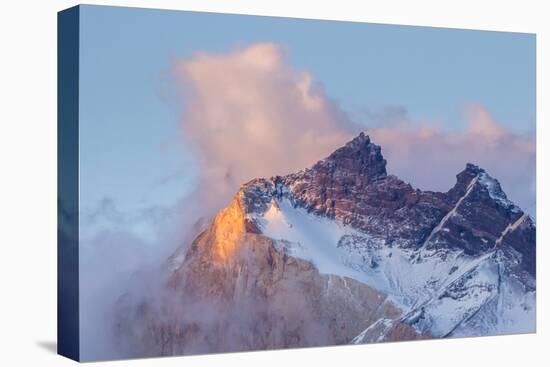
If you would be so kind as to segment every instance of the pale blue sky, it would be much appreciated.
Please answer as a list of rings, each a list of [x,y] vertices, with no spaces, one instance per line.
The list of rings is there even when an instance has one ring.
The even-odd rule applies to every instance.
[[[535,125],[535,36],[527,34],[381,25],[357,23],[110,7],[81,6],[80,107],[80,184],[82,209],[90,209],[105,197],[114,199],[121,208],[129,210],[154,205],[169,205],[182,196],[192,187],[196,172],[193,158],[181,142],[180,109],[164,97],[171,87],[170,68],[175,59],[191,57],[195,51],[221,52],[262,41],[284,44],[288,50],[288,62],[296,69],[309,71],[324,87],[327,93],[357,122],[366,122],[363,111],[380,111],[389,105],[404,106],[413,121],[425,119],[444,122],[444,128],[453,131],[463,129],[462,110],[467,102],[481,103],[504,127],[519,133],[533,132]]]

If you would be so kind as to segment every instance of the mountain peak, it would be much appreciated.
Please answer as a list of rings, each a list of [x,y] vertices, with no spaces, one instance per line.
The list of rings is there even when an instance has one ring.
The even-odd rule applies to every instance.
[[[362,145],[363,144],[369,144],[370,142],[370,137],[363,132],[359,132],[361,133],[350,141],[345,144],[345,146],[352,147],[357,147]]]
[[[485,170],[476,165],[468,162],[466,165],[465,171],[471,172],[477,174],[484,171]]]
[[[455,185],[453,189],[461,191],[466,190],[467,186],[477,177],[481,174],[485,172],[483,169],[476,165],[471,163],[467,163],[465,168],[456,175],[457,180]]]
[[[508,199],[501,186],[498,180],[490,176],[483,168],[471,163],[467,163],[464,170],[457,174],[457,182],[455,185],[454,190],[462,191],[466,191],[468,187],[476,183],[480,184],[478,186],[484,189],[492,200],[504,207],[512,208],[516,211],[520,210]]]
[[[386,167],[386,161],[382,155],[380,146],[372,143],[369,136],[361,132],[360,134],[340,148],[335,151],[325,159],[319,162],[313,167],[314,169],[329,166],[332,172],[336,174],[366,176],[371,181],[375,179],[387,176]]]

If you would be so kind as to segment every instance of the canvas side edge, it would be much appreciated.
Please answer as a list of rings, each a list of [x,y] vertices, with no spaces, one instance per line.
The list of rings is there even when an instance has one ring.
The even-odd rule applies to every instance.
[[[79,166],[78,146],[79,128],[79,23],[80,7],[76,6],[59,12],[57,20],[58,28],[57,38],[58,106],[57,147],[58,181],[57,188],[58,194],[57,287],[57,350],[58,354],[74,360],[80,360],[79,293],[79,238],[78,233],[79,217],[79,184],[78,180]]]

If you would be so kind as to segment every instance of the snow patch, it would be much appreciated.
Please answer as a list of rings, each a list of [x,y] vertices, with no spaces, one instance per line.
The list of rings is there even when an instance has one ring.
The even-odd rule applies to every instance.
[[[496,202],[502,206],[507,207],[505,208],[511,207],[513,211],[519,211],[520,209],[508,199],[497,180],[493,178],[485,172],[481,172],[479,175],[479,182],[486,188],[488,192],[490,197]]]
[[[326,274],[333,274],[352,278],[361,281],[365,281],[364,275],[345,264],[346,251],[336,246],[343,235],[355,233],[354,229],[339,224],[327,218],[308,214],[303,208],[294,208],[287,198],[278,203],[274,199],[267,211],[257,220],[264,234],[276,241],[276,245],[284,249],[289,255],[309,261],[315,265],[319,272]]]

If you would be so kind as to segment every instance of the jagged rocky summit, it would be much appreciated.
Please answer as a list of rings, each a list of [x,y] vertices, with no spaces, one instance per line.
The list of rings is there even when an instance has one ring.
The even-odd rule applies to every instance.
[[[137,356],[188,354],[434,338],[528,332],[535,331],[535,224],[531,218],[507,198],[499,183],[480,167],[470,164],[458,174],[456,183],[447,193],[422,191],[386,172],[386,162],[379,147],[362,134],[311,167],[287,176],[255,179],[242,186],[228,207],[220,211],[205,230],[188,246],[182,246],[166,264],[167,277],[161,296],[140,299],[138,308],[126,297],[119,302],[117,330],[125,353]]]

